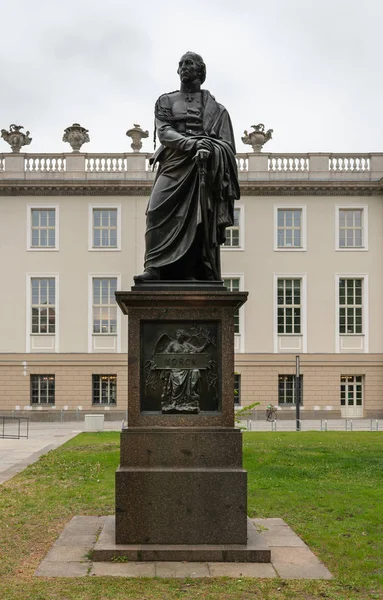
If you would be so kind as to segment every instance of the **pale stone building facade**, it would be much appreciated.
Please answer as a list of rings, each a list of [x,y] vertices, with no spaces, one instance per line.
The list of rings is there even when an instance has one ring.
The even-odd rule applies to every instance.
[[[278,406],[283,415],[294,409],[294,389],[295,355],[300,355],[303,414],[307,416],[380,417],[383,413],[383,154],[353,155],[323,154],[274,155],[265,152],[238,155],[241,197],[237,204],[235,226],[228,231],[227,244],[222,250],[222,273],[229,289],[249,290],[249,300],[235,318],[236,375],[234,399],[244,405],[259,401],[261,411],[270,403]],[[148,167],[149,155],[139,152],[123,154],[0,154],[0,267],[1,271],[0,322],[0,413],[30,414],[48,418],[98,411],[123,415],[127,405],[127,324],[114,303],[114,290],[130,289],[134,274],[142,271],[144,248],[145,209],[154,175]]]

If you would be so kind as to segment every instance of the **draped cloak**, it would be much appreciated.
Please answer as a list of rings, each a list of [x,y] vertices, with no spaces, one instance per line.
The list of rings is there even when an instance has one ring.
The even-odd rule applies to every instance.
[[[207,244],[214,253],[217,247],[225,241],[225,228],[233,225],[234,201],[240,197],[235,156],[235,142],[229,114],[223,106],[216,102],[213,96],[206,90],[202,90],[202,118],[200,130],[196,132],[185,127],[184,119],[177,117],[173,110],[174,96],[177,92],[163,95],[157,101],[155,111],[157,132],[161,145],[152,158],[150,163],[159,165],[146,212],[147,218],[145,240],[146,247],[145,262],[145,269],[150,268],[176,267],[189,253],[198,254],[200,262],[207,264]],[[198,165],[195,159],[197,140],[208,138],[212,148],[207,165],[206,196],[206,210],[202,211],[201,202]],[[208,236],[204,235],[204,242],[196,244],[197,232],[201,230],[203,215],[207,216],[207,224]],[[197,239],[202,241],[202,235]]]

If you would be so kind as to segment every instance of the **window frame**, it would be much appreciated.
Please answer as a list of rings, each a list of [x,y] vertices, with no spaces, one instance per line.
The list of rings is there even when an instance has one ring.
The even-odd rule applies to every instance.
[[[31,305],[30,303],[31,311],[31,334],[38,336],[48,336],[46,335],[54,336],[56,332],[56,282],[54,277],[31,277],[30,281],[31,285]],[[49,299],[50,293],[49,284],[48,282],[47,297],[47,303],[45,306],[42,302],[33,303],[33,289],[32,291],[33,281],[39,281],[38,288],[39,299],[41,299],[41,281],[54,282],[53,288],[54,296],[54,303],[50,303]],[[43,309],[48,311],[46,316],[47,318],[47,324],[46,322],[47,331],[41,331],[42,326],[41,321],[41,314]],[[39,331],[33,331],[33,311],[34,307],[38,312],[38,327]],[[54,323],[53,331],[49,331],[50,326],[49,321],[49,309],[53,307]]]
[[[239,309],[238,313],[239,315],[239,331],[233,335],[240,336],[239,352],[244,354],[245,350],[245,315],[244,304]],[[244,290],[244,273],[222,273],[221,277],[222,280],[229,279],[239,279],[239,292]]]
[[[350,406],[354,407],[359,406],[364,407],[364,381],[365,377],[364,375],[346,374],[340,374],[340,396],[339,400],[341,409]],[[353,385],[355,389],[353,391],[354,403],[350,405],[347,401],[348,399],[348,389],[349,385]],[[356,389],[360,384],[361,390],[361,403],[359,404],[357,403],[358,397],[358,390]],[[345,386],[344,393],[344,402],[342,405],[342,386]],[[351,378],[354,380],[350,382],[346,381],[342,382],[342,378]],[[355,380],[360,377],[360,381]]]
[[[230,251],[245,251],[245,219],[244,215],[245,211],[244,203],[235,203],[234,210],[239,210],[239,246],[230,246],[223,244],[221,246],[221,250],[225,252]],[[226,229],[232,229],[231,227]]]
[[[121,353],[121,312],[118,307],[117,302],[116,304],[117,312],[116,310],[117,332],[115,333],[93,333],[93,279],[116,279],[116,291],[121,290],[121,274],[117,273],[89,273],[88,276],[88,353],[94,353],[93,344],[93,336],[102,337],[116,337],[117,343],[116,353]]]
[[[339,286],[338,290],[339,300],[339,316],[338,331],[339,335],[363,335],[364,327],[363,315],[364,299],[364,282],[362,278],[339,278]],[[345,282],[344,293],[344,298],[345,302],[341,304],[340,297],[341,288],[340,285],[340,281]],[[353,302],[349,304],[348,299],[350,288],[353,293]],[[341,323],[341,311],[344,310],[344,324]],[[361,321],[358,325],[357,320],[358,316],[357,311],[360,311],[360,319]],[[357,292],[356,282],[359,282],[358,289],[359,287],[359,295]],[[360,296],[360,304],[356,301],[358,296]],[[347,285],[348,282],[352,282],[352,286]],[[349,311],[351,311],[351,317],[348,315]],[[360,332],[356,330],[360,328]],[[341,331],[342,328],[346,330]],[[352,331],[349,330],[351,327]]]
[[[104,203],[102,204],[89,204],[88,213],[88,251],[95,252],[117,252],[121,251],[121,204],[114,204]],[[117,210],[117,240],[116,238],[117,246],[115,247],[104,246],[96,247],[93,246],[93,220],[94,210]]]
[[[302,335],[302,278],[296,278],[278,277],[277,280],[277,335]],[[285,331],[286,327],[286,312],[289,306],[286,302],[286,292],[287,288],[286,283],[284,283],[283,290],[283,297],[284,301],[281,305],[278,301],[279,295],[279,281],[287,282],[285,281],[292,281],[292,301],[291,305],[292,313],[292,327],[293,331],[289,332]],[[295,287],[294,282],[299,282],[299,304],[295,304],[294,299],[294,295]],[[299,331],[295,331],[296,327],[294,322],[295,318],[294,311],[295,308],[299,308]],[[279,313],[280,308],[283,310],[283,317],[284,321],[283,325],[284,331],[282,332],[279,331]]]
[[[282,408],[286,407],[290,408],[291,407],[296,407],[295,396],[295,387],[296,375],[294,374],[278,373],[278,401],[277,406]],[[291,403],[283,402],[285,403],[280,403],[280,385],[279,385],[281,377],[286,378],[292,378],[292,392],[293,402]],[[300,389],[299,406],[303,407],[303,374],[299,374],[299,385]],[[286,385],[285,387],[285,393],[286,391]]]
[[[95,373],[97,374],[92,374],[92,407],[98,407],[96,406],[104,407],[108,406],[117,407],[117,374],[107,374],[103,373],[99,374]],[[95,385],[96,381],[101,382],[102,377],[108,377],[108,402],[95,402]],[[115,402],[110,402],[110,395],[111,391],[110,386],[110,381],[111,377],[115,379]],[[101,393],[102,389],[100,384],[99,386],[100,396],[100,401],[102,395]]]
[[[234,395],[233,393],[234,401],[234,407],[238,407],[241,406],[241,373],[235,372],[234,373],[234,391],[233,389]],[[238,392],[236,395],[236,391]],[[237,402],[236,400],[237,397]]]
[[[55,252],[59,251],[59,204],[49,204],[45,205],[41,203],[37,204],[27,204],[27,216],[26,220],[27,226],[27,241],[26,250],[36,252]],[[36,247],[32,246],[32,210],[55,210],[55,247]]]
[[[300,205],[292,204],[274,204],[274,245],[273,250],[277,252],[303,252],[307,251],[307,205],[298,204]],[[301,210],[301,247],[278,247],[278,210],[286,210],[284,211],[293,210]]]
[[[42,374],[30,373],[30,407],[37,406],[45,406],[49,407],[57,405],[55,404],[56,397],[55,374]],[[53,378],[54,387],[53,392],[53,402],[41,402],[41,398],[40,393],[41,393],[40,382],[44,377]],[[32,402],[33,390],[32,381],[33,383],[33,378],[37,378],[39,385],[39,402]],[[48,396],[49,400],[49,382],[48,384],[48,390],[47,388]]]
[[[299,353],[307,353],[307,273],[273,273],[274,281],[273,313],[274,319],[274,353],[278,354],[282,353],[279,349],[279,345],[278,341],[279,337],[293,337],[297,336],[302,338],[302,347],[300,351],[296,349],[291,349],[292,352]],[[296,333],[278,334],[278,279],[301,279],[301,333]]]
[[[60,315],[59,274],[57,273],[27,273],[26,278],[26,353],[32,353],[32,345],[31,340],[32,336],[41,337],[54,337],[54,347],[53,352],[59,352]],[[32,333],[32,279],[55,279],[55,333]]]
[[[341,353],[341,346],[340,341],[342,337],[359,337],[364,339],[363,349],[360,351],[363,353],[369,353],[369,276],[365,273],[337,273],[335,276],[335,349],[336,353]],[[340,279],[362,279],[362,333],[340,333],[340,314],[339,287]]]
[[[368,205],[351,205],[349,204],[345,205],[341,205],[337,204],[335,207],[335,250],[342,252],[364,252],[369,250],[368,227]],[[353,247],[340,247],[340,210],[362,210],[362,236],[363,246]]]

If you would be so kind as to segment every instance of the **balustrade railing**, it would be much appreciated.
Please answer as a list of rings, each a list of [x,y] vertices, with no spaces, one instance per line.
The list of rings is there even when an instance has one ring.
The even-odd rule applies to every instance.
[[[247,172],[248,170],[248,162],[249,164],[248,158],[248,154],[237,154],[236,156],[236,160],[239,173],[240,172]]]
[[[315,153],[238,153],[236,159],[239,173],[242,180],[248,178],[252,179],[254,173],[259,172],[262,179],[289,179],[289,175],[293,179],[349,179],[354,175],[359,179],[381,179],[383,171],[383,153],[365,154]],[[37,173],[50,175],[57,180],[57,174],[62,173],[63,178],[70,178],[72,172],[88,174],[93,174],[93,180],[97,174],[122,174],[129,179],[129,173],[133,173],[132,178],[151,178],[149,175],[153,170],[149,162],[152,153],[66,153],[62,154],[30,153],[5,153],[0,155],[0,177],[7,177],[7,172],[11,172],[15,178],[20,177],[19,173],[23,172],[29,174]],[[154,169],[158,169],[158,163]]]
[[[342,155],[336,154],[331,154],[329,158],[329,170],[332,172],[363,172],[370,171],[370,155],[362,155],[348,154]]]
[[[90,172],[123,172],[127,170],[127,157],[123,154],[87,154],[85,160],[85,171]]]
[[[58,155],[48,154],[29,154],[25,156],[25,172],[61,172],[66,170],[66,160],[64,155],[56,154]]]
[[[268,166],[268,170],[274,172],[309,172],[309,158],[307,154],[302,155],[294,154],[285,154],[283,155],[269,155]]]

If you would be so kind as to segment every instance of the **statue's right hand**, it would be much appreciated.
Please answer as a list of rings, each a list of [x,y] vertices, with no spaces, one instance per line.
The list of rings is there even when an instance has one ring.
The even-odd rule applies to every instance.
[[[196,154],[195,157],[196,160],[205,162],[208,160],[210,153],[211,152],[205,149],[199,149]]]
[[[200,150],[204,150],[208,152],[210,154],[211,149],[211,145],[209,141],[204,139],[200,139],[202,140],[197,140],[196,144],[196,148],[197,152]]]

